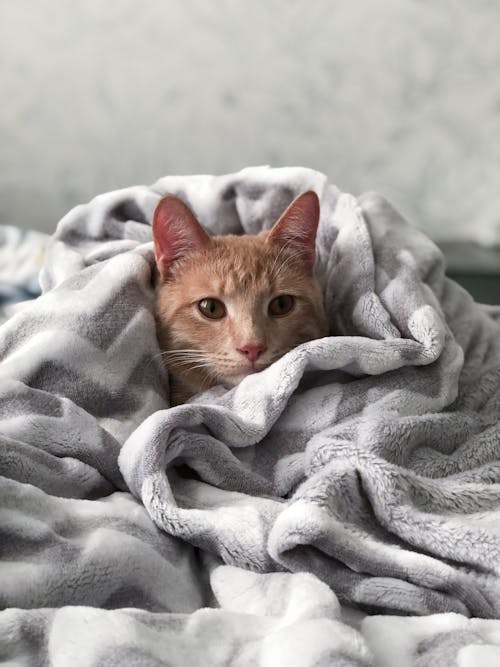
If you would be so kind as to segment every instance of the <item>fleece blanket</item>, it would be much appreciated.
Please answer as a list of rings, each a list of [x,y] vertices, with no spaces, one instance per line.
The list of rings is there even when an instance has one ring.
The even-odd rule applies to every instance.
[[[59,224],[47,250],[41,281],[43,293],[0,327],[0,605],[0,657],[16,664],[331,665],[402,664],[462,664],[500,653],[500,311],[477,305],[461,287],[445,277],[442,253],[377,193],[355,197],[339,191],[323,174],[303,168],[272,169],[260,167],[225,176],[164,177],[151,187],[134,187],[102,195],[70,212]],[[254,233],[270,227],[297,194],[313,188],[322,201],[315,270],[324,292],[331,336],[297,347],[261,373],[250,376],[230,391],[218,386],[179,406],[169,407],[168,380],[156,339],[153,313],[154,260],[150,225],[156,202],[168,191],[187,201],[209,233]],[[346,613],[356,606],[371,614],[361,624]]]

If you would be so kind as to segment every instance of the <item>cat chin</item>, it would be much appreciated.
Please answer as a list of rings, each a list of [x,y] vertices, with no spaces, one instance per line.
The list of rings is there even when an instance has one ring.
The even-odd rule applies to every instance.
[[[228,389],[232,388],[241,382],[242,380],[255,371],[249,370],[249,371],[238,374],[225,377],[221,384]]]

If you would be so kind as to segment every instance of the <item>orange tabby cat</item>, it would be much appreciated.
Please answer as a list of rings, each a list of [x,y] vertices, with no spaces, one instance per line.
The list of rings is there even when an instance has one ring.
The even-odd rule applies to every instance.
[[[153,233],[156,263],[159,273],[156,303],[156,317],[159,340],[170,376],[172,404],[182,403],[197,392],[218,384],[233,386],[250,373],[260,371],[299,344],[329,334],[320,287],[314,276],[315,243],[319,214],[319,202],[316,193],[309,191],[296,198],[282,215],[271,230],[254,235],[208,236],[188,207],[177,197],[168,194],[158,203],[153,220]]]

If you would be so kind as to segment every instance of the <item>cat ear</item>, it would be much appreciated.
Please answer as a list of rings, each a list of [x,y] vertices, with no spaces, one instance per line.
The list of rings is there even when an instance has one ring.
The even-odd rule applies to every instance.
[[[162,278],[166,278],[170,275],[173,264],[182,257],[191,252],[204,249],[210,244],[210,238],[201,226],[192,212],[184,202],[174,195],[168,194],[160,200],[154,212],[152,226],[156,264]]]
[[[307,191],[299,196],[291,203],[272,228],[267,238],[267,242],[289,246],[298,251],[305,264],[312,270],[315,259],[315,243],[320,211],[319,199],[314,191]]]

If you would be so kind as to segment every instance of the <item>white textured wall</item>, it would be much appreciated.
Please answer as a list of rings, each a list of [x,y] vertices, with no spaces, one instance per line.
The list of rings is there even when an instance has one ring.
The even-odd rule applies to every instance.
[[[49,230],[69,207],[107,189],[152,181],[167,173],[222,173],[257,164],[309,166],[326,172],[340,187],[354,193],[377,188],[435,238],[475,238],[484,243],[500,242],[500,3],[496,0],[219,0],[0,0],[0,221]]]

